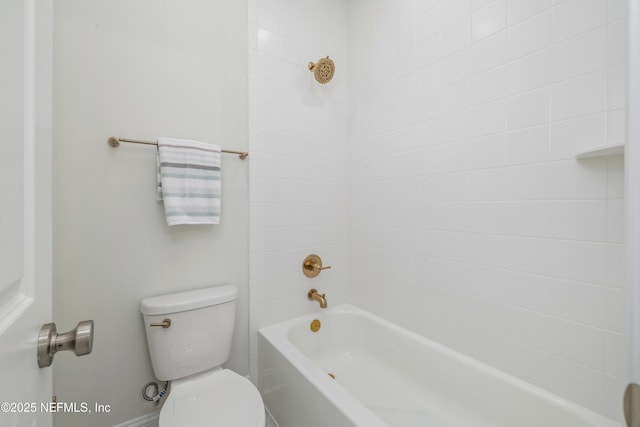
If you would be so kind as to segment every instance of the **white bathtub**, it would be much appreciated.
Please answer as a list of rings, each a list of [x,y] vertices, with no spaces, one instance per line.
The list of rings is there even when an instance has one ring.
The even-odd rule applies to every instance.
[[[264,328],[259,331],[258,384],[267,407],[281,427],[499,427],[621,427],[619,423],[511,376],[350,305],[343,305],[312,315],[302,317]],[[312,319],[320,319],[322,327],[314,334],[309,326]]]

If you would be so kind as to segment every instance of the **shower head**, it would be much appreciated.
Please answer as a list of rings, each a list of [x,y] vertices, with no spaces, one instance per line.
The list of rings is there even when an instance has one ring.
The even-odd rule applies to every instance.
[[[331,81],[335,72],[335,65],[333,61],[328,57],[319,59],[317,63],[309,62],[308,66],[309,70],[313,72],[316,80],[317,81],[322,84],[325,84]]]

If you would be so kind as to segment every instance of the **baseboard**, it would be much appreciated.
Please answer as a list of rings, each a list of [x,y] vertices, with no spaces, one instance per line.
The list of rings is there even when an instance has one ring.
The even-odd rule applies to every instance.
[[[114,426],[115,427],[158,427],[159,410],[152,413],[141,416],[136,418]]]
[[[266,420],[266,427],[279,427],[278,423],[276,421],[267,408],[265,406]]]

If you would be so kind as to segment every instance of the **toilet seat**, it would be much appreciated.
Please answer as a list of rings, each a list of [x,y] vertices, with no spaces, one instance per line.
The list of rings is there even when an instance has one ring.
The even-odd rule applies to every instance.
[[[159,427],[265,427],[265,415],[263,402],[257,389],[248,379],[230,370],[217,368],[198,375],[172,382],[170,393],[161,410],[159,421]]]

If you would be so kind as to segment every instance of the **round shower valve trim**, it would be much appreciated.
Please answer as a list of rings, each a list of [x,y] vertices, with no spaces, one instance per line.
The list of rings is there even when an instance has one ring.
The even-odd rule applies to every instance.
[[[322,270],[330,269],[331,266],[323,266],[320,256],[315,254],[311,254],[306,257],[303,262],[302,266],[302,270],[305,275],[310,278],[313,278],[319,275]]]

